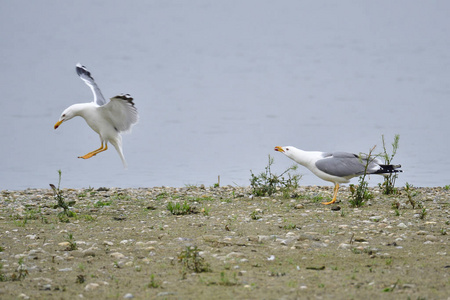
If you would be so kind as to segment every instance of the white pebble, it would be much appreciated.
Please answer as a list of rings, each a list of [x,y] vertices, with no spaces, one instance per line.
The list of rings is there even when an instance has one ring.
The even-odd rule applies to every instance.
[[[90,283],[85,286],[85,291],[91,291],[97,289],[99,286],[99,284],[95,283]]]

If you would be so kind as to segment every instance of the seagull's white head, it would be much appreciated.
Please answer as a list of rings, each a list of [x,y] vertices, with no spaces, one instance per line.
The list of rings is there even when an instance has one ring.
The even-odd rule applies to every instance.
[[[276,146],[274,150],[280,152],[281,152],[287,155],[293,151],[290,150],[296,149],[295,147],[291,146]]]
[[[280,152],[284,154],[290,158],[294,155],[296,148],[292,146],[276,146],[274,150]]]
[[[73,106],[69,106],[71,107],[66,108],[61,115],[58,121],[54,126],[54,129],[57,129],[62,123],[71,119],[77,115],[76,112],[77,111],[73,109]]]

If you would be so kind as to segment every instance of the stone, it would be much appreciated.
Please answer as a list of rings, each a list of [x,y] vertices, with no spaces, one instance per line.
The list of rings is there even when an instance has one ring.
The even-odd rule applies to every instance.
[[[99,286],[99,284],[95,283],[90,283],[86,285],[84,289],[86,290],[84,291],[92,291],[98,288]]]
[[[116,259],[121,259],[125,258],[125,255],[121,253],[117,252],[113,252],[115,253],[111,253],[110,256]]]

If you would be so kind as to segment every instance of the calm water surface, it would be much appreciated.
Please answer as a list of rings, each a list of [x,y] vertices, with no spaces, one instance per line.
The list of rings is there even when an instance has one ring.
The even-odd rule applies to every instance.
[[[183,186],[187,184],[213,185],[220,174],[221,184],[249,185],[250,170],[256,173],[263,171],[269,155],[275,157],[274,172],[280,172],[292,164],[289,159],[273,151],[275,145],[291,145],[307,150],[366,152],[375,144],[381,152],[381,134],[391,143],[395,134],[400,134],[400,147],[394,161],[404,166],[397,185],[408,182],[416,186],[442,186],[450,184],[450,163],[448,158],[450,123],[448,115],[450,110],[450,20],[446,13],[450,8],[450,2],[380,1],[369,3],[322,1],[229,1],[217,3],[196,0],[187,2],[173,1],[96,2],[80,1],[71,4],[48,1],[26,4],[36,6],[23,11],[19,3],[10,1],[0,6],[0,25],[4,30],[0,44],[1,63],[0,78],[2,84],[0,189],[47,188],[49,183],[57,183],[57,170],[62,170],[62,187],[126,187]],[[129,167],[125,170],[114,148],[86,161],[76,158],[100,147],[99,137],[79,118],[72,119],[55,131],[53,126],[65,108],[74,103],[92,101],[91,92],[74,72],[77,61],[88,66],[106,98],[124,92],[133,95],[141,120],[124,139],[124,151]],[[299,168],[302,185],[328,185],[303,168]],[[382,179],[373,175],[370,183],[375,186]]]

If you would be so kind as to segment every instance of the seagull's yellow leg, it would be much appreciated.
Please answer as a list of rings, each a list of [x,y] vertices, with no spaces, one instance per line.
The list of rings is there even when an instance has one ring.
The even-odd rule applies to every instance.
[[[79,156],[78,158],[80,158],[87,159],[92,157],[93,156],[94,156],[99,153],[107,150],[108,149],[107,144],[106,142],[104,146],[102,141],[101,146],[101,147],[83,156]]]
[[[336,200],[339,187],[339,184],[337,183],[335,183],[334,192],[333,199],[329,202],[325,202],[321,204],[327,205],[335,203]]]

